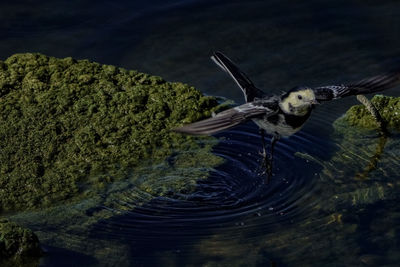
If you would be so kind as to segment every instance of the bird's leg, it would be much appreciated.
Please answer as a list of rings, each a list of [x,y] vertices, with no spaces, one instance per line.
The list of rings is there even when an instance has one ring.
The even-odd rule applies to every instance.
[[[271,175],[272,177],[273,161],[274,149],[276,142],[280,139],[279,135],[273,135],[271,141],[270,148],[270,152],[269,157],[266,161],[267,163],[266,167],[267,179],[268,184],[270,180]]]
[[[266,174],[267,176],[267,182],[268,184],[272,175],[272,165],[273,161],[274,147],[276,143],[279,139],[279,135],[273,135],[271,140],[270,151],[269,156],[267,153],[265,141],[265,131],[264,129],[260,129],[260,133],[262,141],[263,150],[262,154],[263,158],[262,167],[264,170],[262,174]]]
[[[264,158],[264,160],[267,156],[265,142],[265,131],[264,129],[260,129],[260,134],[262,142],[263,151],[262,154]]]
[[[271,142],[271,150],[270,154],[271,164],[272,162],[274,151],[274,147],[277,141],[279,141],[280,138],[279,135],[273,135]]]
[[[260,135],[262,143],[262,146],[263,150],[261,154],[263,158],[261,165],[262,172],[261,175],[268,174],[269,165],[269,158],[267,154],[266,146],[265,141],[265,131],[264,129],[260,129]],[[268,180],[269,182],[269,178],[268,176]]]

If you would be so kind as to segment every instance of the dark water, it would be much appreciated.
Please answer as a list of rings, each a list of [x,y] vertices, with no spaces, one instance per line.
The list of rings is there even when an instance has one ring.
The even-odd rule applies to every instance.
[[[400,147],[398,134],[382,141],[373,134],[361,134],[350,140],[332,135],[332,124],[357,100],[350,98],[320,106],[300,133],[278,143],[276,148],[274,174],[270,184],[266,185],[264,177],[259,175],[261,143],[256,126],[250,123],[215,136],[221,141],[213,148],[213,153],[225,159],[224,163],[211,171],[208,177],[199,181],[195,190],[156,198],[136,189],[135,184],[115,184],[115,188],[130,188],[114,198],[103,196],[47,211],[15,215],[14,219],[36,230],[48,254],[41,261],[41,266],[397,266],[400,259],[400,228],[399,185]],[[396,1],[354,1],[145,1],[49,1],[1,2],[0,7],[0,57],[4,59],[16,52],[40,52],[51,56],[83,58],[158,75],[167,80],[187,82],[207,94],[224,96],[239,103],[243,102],[241,93],[234,83],[208,59],[212,51],[221,50],[237,62],[260,87],[271,93],[279,93],[299,84],[314,86],[356,80],[400,66],[400,4]],[[400,96],[400,87],[389,90],[384,94]],[[165,173],[159,179],[176,179],[176,174]],[[366,170],[373,158],[379,159],[373,168]],[[148,165],[148,176],[156,166]]]

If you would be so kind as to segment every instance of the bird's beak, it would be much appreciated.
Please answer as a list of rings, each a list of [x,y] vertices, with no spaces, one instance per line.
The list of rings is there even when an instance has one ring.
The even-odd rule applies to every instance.
[[[311,104],[316,105],[320,104],[317,100],[313,100],[312,99]]]

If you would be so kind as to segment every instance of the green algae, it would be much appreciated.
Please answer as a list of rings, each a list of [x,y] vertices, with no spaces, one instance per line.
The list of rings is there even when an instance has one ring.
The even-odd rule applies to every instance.
[[[195,148],[211,150],[195,142],[194,138],[177,134],[170,131],[173,127],[209,116],[220,107],[216,98],[204,96],[194,88],[184,84],[167,82],[159,77],[83,60],[77,60],[70,58],[59,59],[38,54],[15,54],[0,63],[0,211],[21,210],[52,206],[73,199],[86,197],[91,194],[97,194],[115,181],[123,179],[145,160],[150,159],[155,162],[164,160],[178,151],[183,151]],[[209,162],[215,165],[221,161],[209,153]]]
[[[371,99],[371,103],[375,106],[385,122],[387,127],[393,130],[400,131],[400,97],[393,97],[381,95],[376,95]],[[351,126],[356,126],[361,128],[370,129],[377,129],[378,125],[376,121],[365,107],[364,105],[355,105],[350,108],[343,117],[335,122],[336,125],[339,125],[344,122]]]
[[[22,227],[13,222],[4,219],[0,221],[0,262],[1,266],[16,266],[17,262],[19,266],[30,265],[23,263],[29,258],[28,262],[35,262],[34,258],[42,255],[42,253],[37,236],[30,230]]]

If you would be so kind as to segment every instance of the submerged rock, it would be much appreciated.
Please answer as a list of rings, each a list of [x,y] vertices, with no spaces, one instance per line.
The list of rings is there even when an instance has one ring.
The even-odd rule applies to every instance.
[[[194,138],[173,133],[171,128],[209,116],[220,107],[216,98],[204,96],[194,88],[184,84],[167,82],[158,77],[97,63],[69,58],[59,59],[38,54],[27,53],[13,55],[0,64],[0,213],[9,210],[22,210],[53,206],[72,199],[83,198],[93,193],[97,194],[110,183],[126,178],[144,160],[161,161],[179,151],[191,149],[204,149],[204,145],[197,143]],[[214,165],[222,161],[210,154],[206,162]],[[180,189],[165,183],[165,190]],[[161,189],[155,189],[159,194]],[[211,145],[206,148],[210,151]]]
[[[4,220],[0,220],[0,264],[5,264],[6,260],[11,261],[15,261],[22,257],[38,257],[42,255],[42,251],[39,245],[39,241],[37,237],[31,230],[23,228],[16,224],[12,222],[2,219]]]
[[[380,135],[377,122],[363,105],[354,105],[344,115],[333,123],[334,131],[331,137],[337,148],[330,159],[325,161],[317,160],[323,168],[320,174],[321,184],[328,190],[323,195],[321,207],[327,211],[341,211],[342,209],[361,208],[382,201],[397,199],[400,183],[398,179],[398,174],[400,143],[399,139]],[[396,132],[400,130],[400,97],[395,97],[376,95],[371,100],[385,122],[389,132]]]

